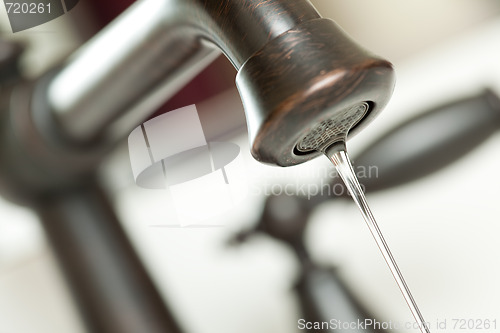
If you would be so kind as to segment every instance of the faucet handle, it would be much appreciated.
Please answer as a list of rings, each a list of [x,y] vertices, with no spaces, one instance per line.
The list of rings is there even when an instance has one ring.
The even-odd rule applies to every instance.
[[[283,166],[289,166],[302,163],[319,155],[318,148],[310,145],[301,148],[301,142],[312,133],[326,143],[337,129],[343,127],[343,133],[354,134],[369,123],[387,103],[392,93],[394,85],[394,73],[391,63],[374,55],[356,44],[332,20],[321,18],[303,22],[272,40],[247,60],[240,69],[236,81],[246,112],[252,155],[261,162]]]

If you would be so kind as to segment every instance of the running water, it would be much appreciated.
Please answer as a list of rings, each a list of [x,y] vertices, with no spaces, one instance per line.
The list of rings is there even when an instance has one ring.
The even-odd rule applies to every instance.
[[[389,267],[394,278],[403,295],[405,300],[409,307],[422,333],[430,333],[430,330],[423,317],[408,287],[386,242],[367,203],[366,198],[353,169],[347,153],[344,140],[332,145],[323,152],[335,166],[338,173],[344,182],[348,190],[359,209],[386,262]]]

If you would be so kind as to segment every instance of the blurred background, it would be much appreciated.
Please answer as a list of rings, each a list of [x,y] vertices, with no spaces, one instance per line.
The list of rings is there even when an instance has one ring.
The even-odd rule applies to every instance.
[[[250,157],[243,111],[234,84],[235,70],[225,58],[221,57],[165,105],[163,112],[196,103],[203,124],[220,140],[236,142],[241,148],[237,178],[245,180],[237,185],[247,194],[223,214],[208,219],[204,228],[174,227],[169,193],[141,189],[134,184],[126,143],[112,155],[102,169],[102,175],[125,227],[142,259],[187,332],[295,332],[300,315],[298,302],[292,291],[300,267],[289,248],[270,238],[258,236],[239,246],[229,246],[229,241],[235,234],[256,224],[260,216],[266,193],[274,184],[319,183],[331,168],[324,157],[297,167],[282,169],[261,165]],[[448,320],[448,327],[439,331],[453,331],[452,319],[496,319],[500,330],[500,297],[498,257],[500,250],[498,242],[500,208],[498,204],[500,180],[498,176],[500,136],[493,135],[474,150],[443,169],[415,181],[367,195],[374,213],[426,319],[434,326],[437,321]],[[500,2],[492,0],[399,1],[395,0],[363,1],[312,0],[322,16],[332,18],[363,46],[391,61],[396,67],[397,83],[392,100],[376,121],[347,144],[353,159],[376,139],[407,119],[446,102],[477,94],[486,87],[500,94]],[[33,213],[0,199],[0,332],[39,333],[84,332],[78,314],[42,229]],[[412,321],[411,315],[360,215],[349,200],[334,199],[317,207],[311,216],[305,237],[307,247],[316,262],[326,266],[335,266],[356,296],[381,320],[405,322]],[[21,63],[26,75],[34,77],[62,60],[127,7],[129,1],[82,1],[70,13],[41,26],[15,34],[11,33],[4,7],[0,6],[0,27],[3,38],[19,40],[28,47]],[[193,210],[204,204],[193,199]],[[228,121],[221,127],[221,116]],[[423,137],[433,134],[422,132]]]

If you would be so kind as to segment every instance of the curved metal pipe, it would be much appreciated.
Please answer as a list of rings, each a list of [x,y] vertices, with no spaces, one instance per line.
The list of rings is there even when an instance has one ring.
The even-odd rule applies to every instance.
[[[221,1],[201,0],[141,0],[128,9],[114,22],[100,33],[70,59],[52,81],[48,88],[49,103],[62,127],[63,132],[76,142],[88,142],[105,132],[105,128],[125,116],[121,128],[111,127],[116,136],[120,137],[152,112],[205,67],[222,51],[239,71],[244,62],[268,42],[302,22],[321,17],[309,2],[304,0],[269,1],[255,0],[225,0]]]

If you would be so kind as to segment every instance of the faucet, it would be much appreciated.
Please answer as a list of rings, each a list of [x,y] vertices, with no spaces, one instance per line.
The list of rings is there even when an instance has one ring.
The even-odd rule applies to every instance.
[[[357,45],[330,19],[322,18],[308,0],[139,0],[67,60],[36,79],[2,82],[0,117],[0,192],[15,202],[31,207],[38,213],[75,293],[87,323],[96,332],[180,332],[179,327],[166,307],[128,241],[110,204],[95,177],[96,168],[112,149],[135,127],[222,52],[238,71],[236,82],[245,110],[252,155],[259,161],[273,165],[290,166],[305,162],[319,155],[315,145],[328,143],[336,128],[348,126],[349,136],[358,132],[380,112],[389,100],[394,84],[394,73],[390,63]],[[127,307],[127,318],[118,310]]]

